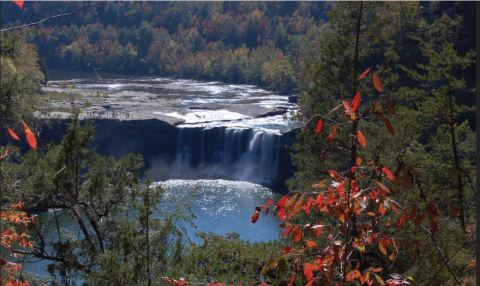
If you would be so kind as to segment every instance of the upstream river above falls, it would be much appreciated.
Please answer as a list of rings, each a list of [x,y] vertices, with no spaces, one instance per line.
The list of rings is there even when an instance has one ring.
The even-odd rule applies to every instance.
[[[167,207],[177,201],[188,203],[194,216],[193,225],[184,225],[191,240],[199,242],[196,232],[213,232],[219,234],[235,232],[243,239],[255,242],[275,240],[279,236],[278,218],[271,216],[263,217],[255,224],[250,223],[250,217],[256,207],[270,198],[277,199],[284,188],[280,188],[292,171],[288,153],[297,124],[290,119],[297,108],[291,96],[281,95],[250,85],[237,85],[181,79],[150,77],[134,77],[50,72],[49,80],[43,91],[58,93],[74,93],[73,102],[80,110],[80,118],[97,120],[97,139],[95,144],[100,153],[117,156],[130,152],[142,153],[146,162],[146,174],[165,189],[165,199],[161,207]],[[64,125],[69,115],[68,110],[72,102],[57,96],[50,102],[54,109],[38,115],[43,118]],[[48,261],[33,261],[24,268],[29,272],[45,275]],[[40,215],[42,221],[48,224],[46,230],[55,228],[53,221],[53,209]],[[43,133],[48,139],[58,141],[61,134],[47,130]],[[75,232],[75,226],[69,217],[62,217],[63,223],[71,231]],[[121,140],[122,146],[114,146],[109,142]],[[112,136],[118,136],[117,140],[106,140]]]

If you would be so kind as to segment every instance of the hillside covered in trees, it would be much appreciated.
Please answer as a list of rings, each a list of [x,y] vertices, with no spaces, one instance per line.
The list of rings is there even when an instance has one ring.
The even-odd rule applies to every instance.
[[[216,3],[194,2],[187,3],[173,2],[151,2],[91,3],[85,2],[67,3],[47,3],[37,2],[26,6],[24,11],[19,11],[7,3],[3,3],[2,22],[7,23],[28,23],[57,14],[70,12],[82,6],[87,6],[71,16],[45,23],[27,37],[37,45],[42,61],[48,68],[91,71],[92,67],[100,68],[102,72],[158,74],[224,81],[234,83],[252,83],[285,92],[294,90],[301,75],[306,57],[314,53],[311,45],[326,17],[330,4],[325,2],[220,2]]]
[[[77,2],[14,2],[1,2],[3,29],[74,11],[73,15],[55,18],[31,27],[0,32],[1,75],[0,80],[0,164],[1,222],[0,283],[7,285],[256,285],[382,285],[475,285],[476,206],[475,71],[474,4],[461,2]],[[278,227],[277,240],[257,242],[244,241],[239,234],[198,233],[198,241],[189,241],[185,226],[193,222],[191,207],[177,189],[172,193],[145,178],[143,157],[135,153],[116,158],[96,152],[94,137],[112,133],[105,129],[95,133],[99,121],[83,119],[78,109],[74,109],[57,143],[43,142],[45,121],[37,112],[49,105],[48,99],[67,101],[82,95],[44,91],[45,69],[68,71],[88,71],[180,77],[260,85],[284,93],[299,93],[298,112],[294,117],[296,141],[289,150],[293,166],[292,175],[285,183],[289,191],[258,203],[248,216],[237,215],[235,219],[246,219],[252,227],[267,221]],[[23,270],[24,258],[45,262],[42,277]],[[232,206],[213,206],[220,214]],[[147,129],[141,119],[134,129]],[[199,191],[192,188],[187,198]],[[218,188],[229,188],[214,181]],[[214,202],[215,196],[203,199]]]

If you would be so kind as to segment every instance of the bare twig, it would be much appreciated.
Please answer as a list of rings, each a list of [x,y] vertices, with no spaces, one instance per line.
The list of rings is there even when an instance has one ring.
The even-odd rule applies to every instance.
[[[92,6],[98,4],[94,2],[95,3],[90,3],[86,5],[82,5],[82,6],[72,11],[67,13],[63,13],[55,15],[53,15],[35,22],[30,23],[18,26],[15,26],[7,28],[0,29],[0,33],[3,32],[7,32],[20,29],[27,28],[33,26],[35,26],[52,19],[62,17],[70,16],[76,13],[86,7]]]
[[[448,261],[439,245],[434,236],[429,229],[422,225],[420,225],[423,230],[429,235],[433,243],[434,243],[438,253],[441,258],[443,263],[454,279],[457,285],[461,286],[462,285],[458,278],[449,264]]]

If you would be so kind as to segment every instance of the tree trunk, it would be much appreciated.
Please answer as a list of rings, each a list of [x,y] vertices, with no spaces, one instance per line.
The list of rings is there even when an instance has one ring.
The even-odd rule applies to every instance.
[[[352,188],[352,183],[354,179],[354,174],[352,171],[352,167],[356,165],[357,147],[357,143],[356,136],[358,124],[358,117],[353,122],[352,126],[351,141],[350,159],[349,170],[349,180],[347,198],[348,209],[349,213],[347,215],[347,231],[345,239],[345,250],[343,254],[342,260],[343,268],[343,285],[346,285],[347,261],[348,253],[350,250],[348,246],[349,244],[350,238],[356,235],[356,221],[355,217],[351,217],[351,207],[350,200]],[[357,86],[356,80],[358,67],[359,57],[359,48],[360,32],[361,22],[363,10],[363,2],[360,2],[359,12],[357,17],[356,30],[355,44],[353,64],[352,71],[352,82],[351,97],[355,94]]]
[[[451,145],[452,149],[453,157],[454,168],[456,173],[457,179],[458,199],[460,206],[460,223],[463,231],[467,230],[466,229],[465,221],[464,196],[464,192],[461,171],[460,163],[459,161],[457,144],[456,140],[455,127],[454,115],[453,98],[452,93],[450,85],[448,90],[449,102],[449,130],[451,138]]]

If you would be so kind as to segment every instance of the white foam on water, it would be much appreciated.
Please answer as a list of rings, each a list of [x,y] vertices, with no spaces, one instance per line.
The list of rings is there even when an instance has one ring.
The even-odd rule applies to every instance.
[[[250,117],[239,113],[233,112],[226,110],[201,110],[183,114],[176,112],[165,113],[157,112],[152,112],[155,114],[159,114],[177,118],[185,120],[185,124],[193,124],[209,122],[216,121],[227,121],[245,119]]]

